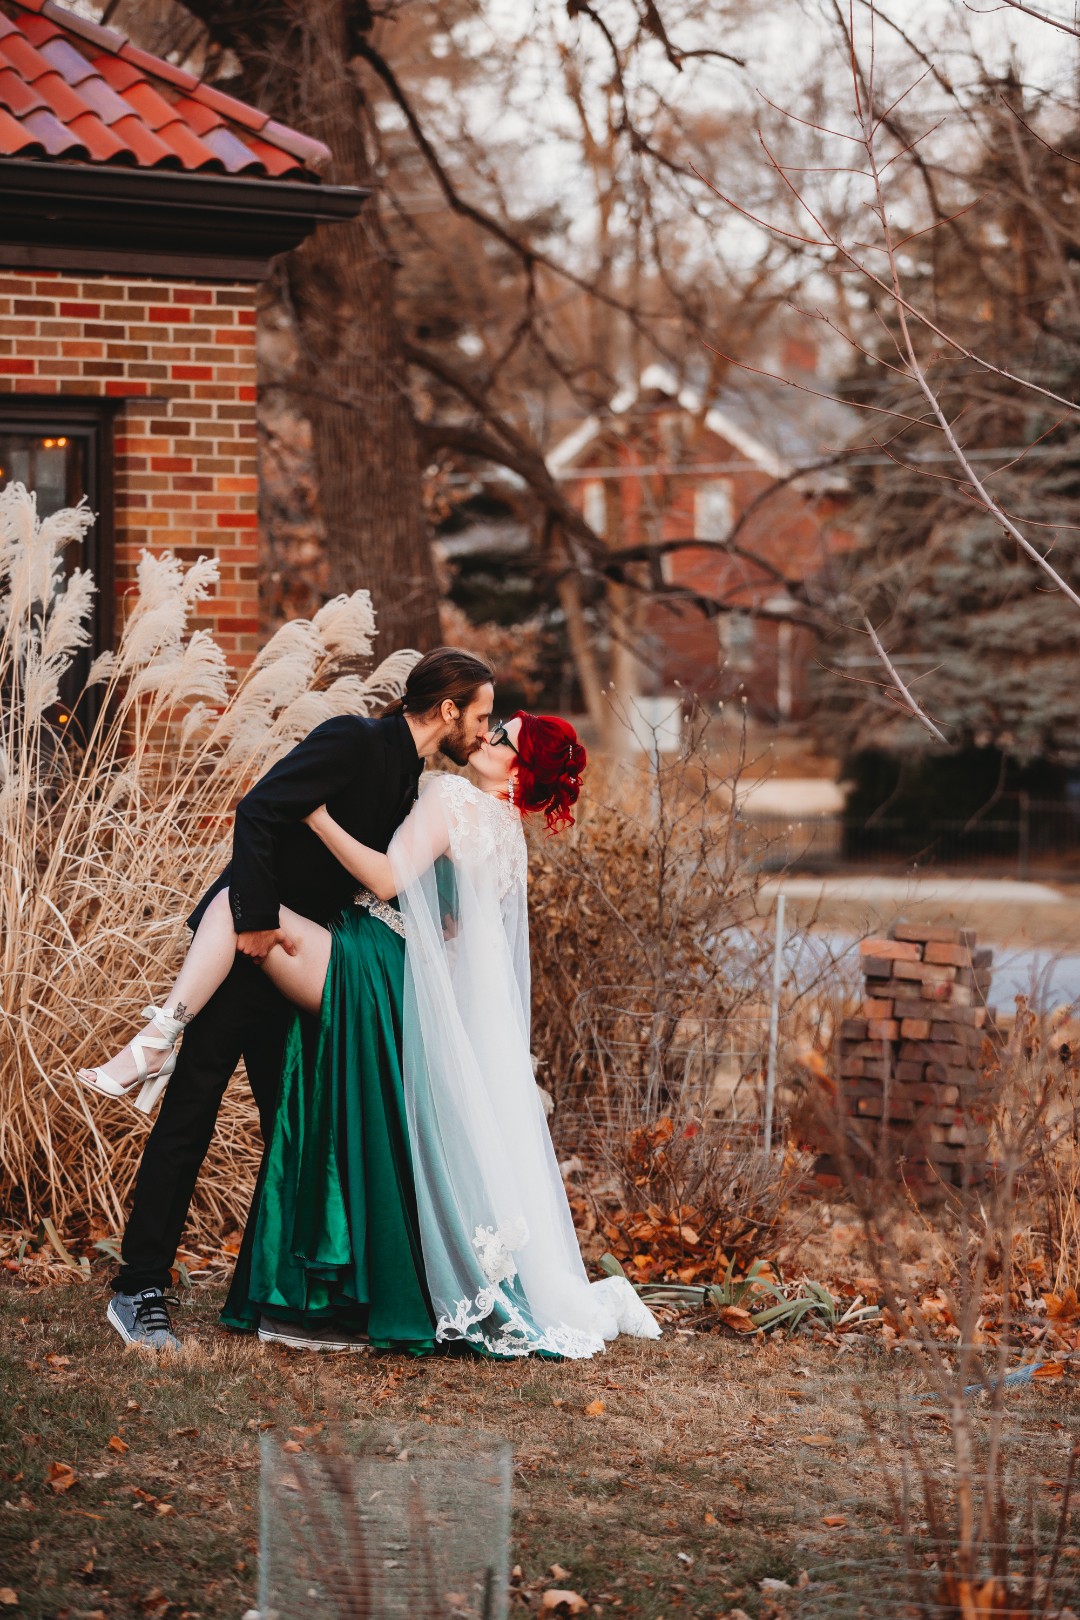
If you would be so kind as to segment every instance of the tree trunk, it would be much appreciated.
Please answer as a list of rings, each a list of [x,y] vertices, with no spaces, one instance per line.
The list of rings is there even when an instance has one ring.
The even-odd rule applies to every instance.
[[[379,225],[376,199],[370,199],[358,220],[321,227],[289,257],[286,270],[302,354],[303,404],[311,425],[331,584],[334,590],[370,589],[376,609],[381,653],[409,644],[425,651],[439,642],[438,599],[428,528],[422,505],[418,443],[408,394],[402,335],[394,308],[393,268]],[[299,65],[305,131],[325,141],[335,155],[327,180],[339,184],[371,184],[372,172],[364,137],[362,96],[350,67],[344,0],[307,0],[305,18],[308,49]]]
[[[333,592],[369,588],[378,616],[380,654],[408,644],[425,651],[439,642],[438,593],[422,499],[418,439],[408,394],[403,339],[395,308],[394,268],[382,235],[374,196],[358,220],[321,227],[284,262],[301,357],[299,373],[292,384],[312,429],[320,503],[325,524],[329,583]],[[366,136],[364,95],[350,63],[357,43],[375,24],[370,7],[360,0],[182,0],[205,25],[215,45],[233,52],[240,66],[240,91],[262,109],[327,144],[333,155],[326,182],[371,187],[374,177]]]

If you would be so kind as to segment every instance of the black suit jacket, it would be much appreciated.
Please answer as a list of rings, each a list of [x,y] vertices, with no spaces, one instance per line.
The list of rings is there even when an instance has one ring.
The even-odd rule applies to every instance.
[[[239,933],[277,928],[282,904],[318,922],[326,923],[348,903],[358,884],[303,822],[303,818],[322,803],[351,836],[382,852],[415,800],[423,767],[404,716],[397,714],[374,720],[350,716],[336,717],[318,726],[262,777],[236,807],[232,862],[200,902],[188,923],[196,928],[209,899],[228,885],[234,923]]]

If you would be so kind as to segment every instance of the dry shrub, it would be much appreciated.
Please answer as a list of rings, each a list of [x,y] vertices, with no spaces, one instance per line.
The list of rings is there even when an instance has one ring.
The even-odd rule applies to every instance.
[[[182,919],[229,855],[232,807],[247,785],[314,725],[335,713],[368,713],[397,693],[415,655],[397,653],[369,676],[338,672],[340,660],[369,655],[376,627],[368,593],[334,599],[309,620],[286,623],[265,645],[251,669],[236,681],[208,631],[189,629],[189,618],[217,580],[217,563],[203,558],[185,570],[174,557],[143,554],[119,646],[95,660],[86,683],[98,691],[97,718],[84,740],[55,720],[61,684],[87,640],[95,584],[83,571],[64,575],[63,552],[93,520],[84,506],[38,521],[34,498],[17,484],[0,491],[0,1077],[0,1189],[6,1209],[25,1220],[83,1218],[119,1228],[147,1125],[130,1107],[97,1097],[73,1079],[75,1069],[102,1061],[143,1021],[140,1010],[168,985],[187,937]],[[229,1092],[193,1214],[207,1236],[244,1216],[259,1152],[256,1116],[244,1088]]]
[[[971,1620],[997,1613],[1027,1620],[1060,1614],[1066,1583],[1061,1577],[1061,1549],[1077,1545],[1073,1484],[1080,1448],[1073,1444],[1046,1458],[1045,1479],[1013,1479],[1006,1408],[1010,1389],[1029,1380],[1064,1376],[1066,1360],[1080,1349],[1080,1321],[1052,1295],[1035,1298],[1025,1264],[1034,1211],[1045,1206],[1054,1165],[1063,1165],[1062,1202],[1071,1188],[1074,1162],[1071,1144],[1076,1075],[1046,1039],[1035,1013],[1021,1003],[1006,1042],[984,1042],[978,1111],[990,1120],[992,1173],[959,1190],[943,1185],[937,1224],[952,1233],[950,1270],[929,1295],[919,1286],[904,1235],[907,1202],[880,1163],[875,1176],[860,1175],[839,1128],[832,1148],[843,1164],[847,1191],[859,1212],[872,1268],[886,1309],[886,1332],[901,1339],[925,1378],[925,1400],[943,1414],[951,1444],[951,1467],[943,1481],[939,1460],[922,1440],[910,1405],[902,1410],[906,1443],[898,1456],[879,1447],[882,1474],[906,1536],[911,1603],[918,1614]],[[1052,1243],[1049,1258],[1056,1277],[1062,1274],[1064,1252]],[[1008,1368],[1018,1355],[1031,1364]],[[1058,1234],[1076,1230],[1061,1220]],[[1063,1491],[1056,1502],[1044,1489]],[[1076,1252],[1066,1262],[1074,1276]]]
[[[758,922],[758,881],[739,856],[734,814],[739,775],[716,766],[696,716],[678,756],[591,767],[573,831],[555,838],[533,837],[531,877],[534,1042],[541,1080],[554,1098],[553,1128],[557,1149],[599,1172],[605,1231],[616,1251],[630,1255],[646,1246],[641,1222],[652,1223],[652,1268],[709,1271],[726,1252],[770,1242],[799,1166],[785,1154],[764,1155],[760,1138],[760,1106],[766,1051],[772,939]]]

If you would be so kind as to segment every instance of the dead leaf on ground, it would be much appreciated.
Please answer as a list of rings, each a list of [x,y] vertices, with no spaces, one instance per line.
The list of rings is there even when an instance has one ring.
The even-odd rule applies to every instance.
[[[129,1445],[119,1435],[112,1435],[108,1442],[108,1449],[116,1453],[121,1454],[127,1453],[129,1449]]]
[[[846,1527],[848,1522],[845,1516],[837,1514],[823,1515],[821,1523],[828,1528],[842,1528]]]
[[[816,1447],[830,1447],[834,1442],[830,1436],[823,1434],[812,1434],[799,1437],[800,1443]]]
[[[605,1411],[605,1403],[597,1397],[584,1408],[585,1415],[594,1416],[602,1415]]]
[[[57,1493],[69,1491],[76,1482],[76,1473],[70,1465],[53,1461],[49,1466],[47,1481],[50,1489]]]
[[[1080,1300],[1075,1289],[1069,1288],[1060,1297],[1052,1293],[1043,1295],[1047,1317],[1061,1322],[1070,1322],[1080,1319]]]
[[[1032,1375],[1033,1379],[1042,1381],[1063,1378],[1065,1369],[1063,1364],[1059,1362],[1050,1362],[1036,1367]]]
[[[7,1606],[16,1606],[19,1601],[17,1592],[12,1588],[8,1586],[0,1587],[0,1605]]]
[[[565,1582],[569,1577],[571,1572],[560,1565],[556,1563],[549,1567],[549,1573],[552,1579],[558,1582]]]
[[[575,1591],[556,1589],[549,1589],[542,1594],[541,1609],[550,1613],[564,1608],[569,1615],[583,1614],[588,1608],[588,1602]]]
[[[718,1313],[721,1321],[727,1326],[738,1332],[754,1332],[755,1328],[752,1318],[749,1312],[739,1307],[729,1306],[722,1308]]]

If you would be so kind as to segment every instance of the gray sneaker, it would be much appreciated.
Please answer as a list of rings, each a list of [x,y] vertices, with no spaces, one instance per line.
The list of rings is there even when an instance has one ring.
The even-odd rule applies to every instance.
[[[329,1321],[314,1321],[299,1323],[286,1322],[266,1315],[261,1315],[257,1336],[260,1342],[279,1344],[292,1349],[322,1352],[362,1352],[369,1348],[368,1336],[341,1328]]]
[[[159,1287],[149,1287],[135,1294],[114,1293],[107,1308],[107,1318],[127,1344],[140,1345],[157,1351],[178,1350],[181,1343],[171,1330],[169,1307],[178,1308],[179,1301],[173,1296],[165,1294]]]

